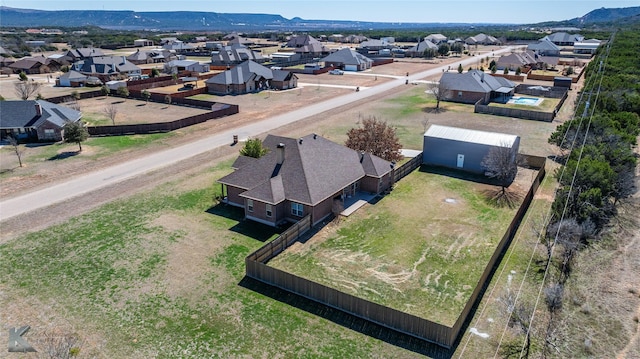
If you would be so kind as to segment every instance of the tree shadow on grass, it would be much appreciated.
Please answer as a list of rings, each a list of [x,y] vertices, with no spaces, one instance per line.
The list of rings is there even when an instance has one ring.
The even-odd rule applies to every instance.
[[[423,109],[422,107],[422,112],[432,114],[439,114],[444,113],[448,111],[447,109],[441,107],[438,109],[437,109],[434,107],[424,107]]]
[[[455,344],[452,349],[447,349],[437,345],[385,327],[347,313],[292,293],[261,282],[252,278],[246,276],[237,284],[240,286],[312,314],[323,318],[346,328],[385,342],[398,347],[433,358],[444,359],[452,358],[460,339]]]
[[[244,209],[222,203],[218,203],[207,210],[206,212],[213,215],[223,217],[232,220],[236,222],[229,230],[257,240],[264,243],[275,235],[281,233],[288,227],[273,227],[250,220],[244,219]]]
[[[118,100],[120,101],[114,101],[110,103],[112,104],[118,104],[125,103],[125,101],[123,100]]]
[[[487,198],[488,202],[497,207],[507,207],[511,209],[515,208],[522,202],[523,196],[518,193],[505,189],[504,190],[500,187],[497,188],[484,190],[483,195]]]
[[[76,156],[76,155],[80,154],[80,151],[66,151],[61,153],[60,153],[53,156],[47,159],[49,161],[61,160],[64,159]]]

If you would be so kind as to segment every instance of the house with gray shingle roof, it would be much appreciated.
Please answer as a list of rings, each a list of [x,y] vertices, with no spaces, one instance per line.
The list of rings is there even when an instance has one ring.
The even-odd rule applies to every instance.
[[[533,69],[544,68],[544,64],[554,67],[558,64],[559,57],[545,56],[540,55],[530,50],[526,50],[522,52],[514,52],[508,55],[501,56],[496,63],[496,69],[501,70],[507,68],[510,70],[514,70],[518,68],[522,70],[526,68]]]
[[[533,51],[539,55],[550,56],[560,56],[560,47],[559,47],[548,39],[543,39],[535,43],[529,44],[526,49]]]
[[[120,74],[128,76],[141,76],[142,70],[137,66],[128,61],[125,56],[97,56],[78,61],[72,64],[71,69],[86,75],[101,77],[104,79],[112,75],[116,75]]]
[[[211,64],[214,66],[227,66],[239,64],[245,61],[250,60],[259,63],[265,62],[267,59],[263,57],[260,52],[254,51],[247,47],[242,45],[237,44],[235,45],[219,47],[211,52]]]
[[[584,36],[577,34],[571,34],[564,32],[557,32],[546,36],[540,40],[546,40],[550,41],[559,46],[573,46],[575,42],[580,42],[584,40]]]
[[[328,51],[321,42],[309,35],[298,35],[290,38],[285,47],[293,48],[295,52],[299,54],[304,57],[317,57],[322,55],[328,53]]]
[[[516,85],[511,81],[501,77],[495,77],[478,70],[473,70],[465,73],[443,72],[440,82],[445,92],[442,99],[448,101],[473,104],[481,100],[486,104],[493,100],[495,101],[504,102],[513,96]]]
[[[424,53],[424,51],[428,49],[432,49],[436,51],[438,50],[438,46],[429,40],[423,40],[421,42],[405,51],[406,56],[415,57],[423,57]]]
[[[79,121],[81,117],[81,112],[43,100],[27,100],[25,101],[0,101],[0,137],[4,139],[7,136],[12,136],[26,142],[35,141],[59,141],[63,139],[63,126],[68,122],[75,122]]]
[[[373,61],[367,57],[349,48],[343,48],[321,59],[325,64],[326,67],[334,67],[342,69],[346,71],[362,71],[371,68]]]
[[[483,33],[481,33],[474,36],[465,39],[465,43],[468,45],[498,45],[502,42],[496,38],[490,35],[487,35]]]
[[[343,205],[345,200],[361,191],[370,193],[379,194],[391,187],[392,163],[367,153],[361,153],[313,134],[298,139],[268,135],[262,143],[270,152],[258,159],[241,156],[234,164],[235,171],[217,181],[221,183],[225,203],[244,208],[245,218],[273,226],[286,222],[296,222],[310,213],[312,223],[316,224],[330,215],[336,202]]]
[[[425,37],[424,40],[432,42],[434,44],[438,44],[442,43],[447,42],[448,38],[441,34],[437,33],[435,34],[431,34]]]
[[[105,56],[101,49],[91,48],[78,48],[69,50],[64,54],[71,60],[69,61],[73,62],[87,58],[98,56]]]
[[[222,95],[233,94],[231,95],[243,94],[258,91],[265,89],[276,89],[283,90],[297,87],[297,76],[289,71],[277,70],[273,70],[264,66],[249,60],[235,67],[218,74],[210,78],[205,81],[209,93]]]

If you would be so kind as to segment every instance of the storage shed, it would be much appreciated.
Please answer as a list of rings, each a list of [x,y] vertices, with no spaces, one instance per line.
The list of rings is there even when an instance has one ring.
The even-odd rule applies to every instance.
[[[423,164],[440,166],[457,169],[473,173],[484,174],[485,171],[481,164],[483,160],[492,148],[497,147],[508,147],[512,149],[513,157],[515,163],[520,141],[520,136],[507,134],[481,131],[436,125],[432,125],[424,134],[423,145]]]

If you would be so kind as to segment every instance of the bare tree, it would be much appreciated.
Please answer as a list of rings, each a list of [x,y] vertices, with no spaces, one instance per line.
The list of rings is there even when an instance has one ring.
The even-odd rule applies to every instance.
[[[67,97],[66,100],[64,104],[65,106],[77,111],[80,111],[80,107],[79,103],[75,97]]]
[[[350,129],[347,133],[348,138],[345,145],[354,150],[369,153],[389,161],[400,161],[403,157],[400,151],[402,146],[394,128],[390,127],[385,121],[378,120],[374,117],[370,117],[361,121],[361,127]]]
[[[30,81],[21,81],[14,83],[14,91],[17,96],[22,100],[28,100],[32,96],[38,92],[40,88],[40,83],[34,81]]]
[[[558,312],[562,309],[564,289],[563,285],[559,283],[555,283],[544,289],[545,301],[549,315],[549,320],[546,333],[545,344],[543,347],[542,357],[546,359],[547,349],[550,346],[554,346],[552,338],[553,329],[555,324],[555,317]]]
[[[515,199],[508,193],[506,189],[513,181],[517,174],[517,154],[513,147],[507,143],[502,143],[498,146],[492,147],[482,161],[481,165],[485,170],[485,175],[490,178],[496,180],[501,190],[495,194],[493,199],[499,204],[508,204],[510,207]]]
[[[442,82],[443,81],[438,81],[440,82],[431,82],[428,86],[428,91],[431,92],[436,100],[436,106],[435,111],[438,112],[440,111],[440,102],[448,97],[450,92]]]
[[[103,111],[107,117],[111,120],[113,125],[115,125],[115,120],[118,113],[118,109],[116,105],[114,104],[108,104],[103,110]]]
[[[13,136],[9,135],[7,138],[8,143],[11,145],[17,158],[19,162],[19,167],[23,167],[22,159],[22,155],[24,150],[20,148],[18,140]]]
[[[583,230],[582,226],[573,218],[569,218],[554,223],[548,226],[547,233],[547,237],[549,237],[562,247],[562,260],[560,264],[561,283],[564,283],[568,278],[571,272],[573,261],[576,254],[582,246]]]

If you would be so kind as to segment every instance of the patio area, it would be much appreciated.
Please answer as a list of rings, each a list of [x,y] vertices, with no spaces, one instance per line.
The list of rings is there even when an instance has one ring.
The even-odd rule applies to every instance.
[[[368,203],[376,197],[376,194],[374,194],[363,192],[358,192],[353,196],[347,197],[344,201],[344,210],[339,214],[346,217],[347,217],[363,206]]]

